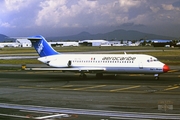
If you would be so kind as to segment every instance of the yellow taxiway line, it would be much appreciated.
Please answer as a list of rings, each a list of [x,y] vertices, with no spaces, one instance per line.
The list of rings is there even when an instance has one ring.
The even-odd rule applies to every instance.
[[[178,72],[180,70],[172,70],[168,71],[168,73],[174,72]]]
[[[163,90],[166,91],[171,90],[179,88],[179,86],[174,86],[176,87],[171,87]]]
[[[125,90],[132,89],[140,87],[140,85],[136,86],[134,86],[123,88],[118,89],[110,90],[110,92],[113,92]]]
[[[105,85],[96,85],[98,86],[93,86],[80,88],[72,89],[75,90],[82,90],[89,89],[102,87],[107,86]]]

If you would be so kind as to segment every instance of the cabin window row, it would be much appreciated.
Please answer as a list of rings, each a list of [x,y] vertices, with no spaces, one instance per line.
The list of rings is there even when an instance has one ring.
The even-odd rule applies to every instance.
[[[92,60],[94,61],[73,61],[71,62],[78,63],[133,63],[133,61],[98,61]]]

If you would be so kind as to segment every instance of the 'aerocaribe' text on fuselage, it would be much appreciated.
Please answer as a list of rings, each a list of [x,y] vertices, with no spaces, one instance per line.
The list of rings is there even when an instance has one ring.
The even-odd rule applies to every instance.
[[[137,58],[136,57],[132,57],[131,56],[127,57],[103,57],[102,60],[129,60],[133,61]]]

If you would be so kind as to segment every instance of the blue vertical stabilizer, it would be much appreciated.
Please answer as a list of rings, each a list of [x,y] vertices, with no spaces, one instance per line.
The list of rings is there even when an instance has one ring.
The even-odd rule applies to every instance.
[[[30,40],[33,46],[39,55],[41,57],[53,55],[60,54],[52,48],[48,43],[43,36],[39,35],[37,36],[28,37],[27,39]]]

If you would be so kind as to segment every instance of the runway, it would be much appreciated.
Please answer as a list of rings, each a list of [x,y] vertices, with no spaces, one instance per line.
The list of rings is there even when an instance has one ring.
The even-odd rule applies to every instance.
[[[39,116],[57,115],[58,116],[62,115],[67,114],[66,119],[76,119],[81,120],[87,119],[100,120],[105,119],[109,120],[120,119],[146,119],[150,120],[155,119],[180,119],[180,103],[179,105],[180,97],[180,73],[178,68],[176,72],[172,72],[160,75],[160,80],[154,80],[153,75],[131,74],[122,74],[115,77],[111,75],[106,75],[100,79],[95,78],[95,74],[87,74],[88,77],[85,79],[79,79],[78,74],[54,72],[49,72],[45,71],[41,72],[27,71],[10,71],[0,70],[0,118],[7,118],[16,119],[19,117],[22,119],[26,119],[28,118],[33,119]],[[64,117],[59,117],[60,119]]]
[[[145,119],[143,118],[150,119],[164,119],[162,120],[168,119],[175,120],[180,119],[180,115],[174,114],[155,113],[145,113],[129,112],[115,111],[97,110],[79,109],[68,108],[64,108],[48,107],[37,106],[27,105],[8,104],[6,104],[0,103],[0,107],[14,109],[24,110],[26,112],[33,112],[38,113],[36,112],[53,113],[64,113],[63,115],[71,114],[84,115],[101,116],[106,117],[110,117],[112,119]],[[40,117],[30,117],[36,119]],[[24,118],[28,118],[27,116],[25,117],[24,115]],[[19,116],[15,115],[17,116],[15,117],[21,117]],[[21,118],[23,118],[22,115]],[[68,117],[70,117],[69,115]]]

